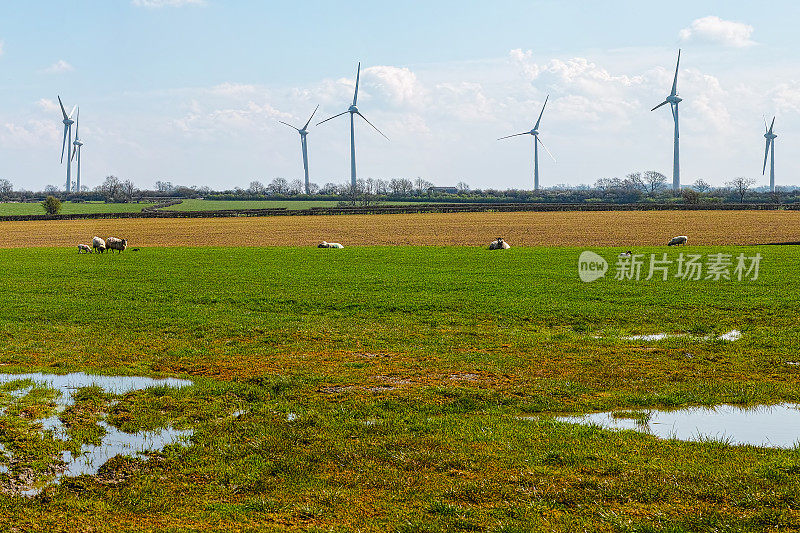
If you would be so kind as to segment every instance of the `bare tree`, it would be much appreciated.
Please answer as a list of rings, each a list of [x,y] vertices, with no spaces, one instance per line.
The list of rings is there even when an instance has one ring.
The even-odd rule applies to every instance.
[[[0,196],[7,196],[13,192],[13,186],[10,180],[6,179],[0,179]]]
[[[120,195],[122,184],[120,180],[115,176],[111,175],[106,177],[102,185],[98,186],[97,190],[103,194],[107,201],[113,201]]]
[[[53,185],[46,185],[42,191],[48,194],[54,194],[59,192],[59,188]]]
[[[692,184],[692,188],[699,193],[703,194],[711,190],[711,185],[702,179],[698,179]]]
[[[635,172],[633,173],[629,173],[626,177],[626,181],[628,186],[634,189],[640,190],[646,193],[650,190],[641,172]]]
[[[265,188],[263,184],[259,181],[251,181],[248,188],[248,192],[253,195],[259,195],[264,194]]]
[[[155,182],[156,190],[160,192],[168,192],[173,190],[174,188],[172,182],[166,181],[160,181],[160,180]]]
[[[128,202],[132,200],[134,196],[138,193],[138,189],[135,185],[131,180],[126,180],[120,184],[120,193],[123,199]]]
[[[320,190],[320,186],[316,183],[310,182],[309,185],[309,193],[311,194],[315,194]]]
[[[744,198],[750,188],[755,182],[753,178],[738,177],[733,179],[733,180],[725,183],[740,197],[740,203],[744,203]]]
[[[289,186],[287,180],[283,178],[275,178],[270,184],[268,188],[270,193],[278,195],[283,195],[287,194],[289,190]]]
[[[643,181],[646,186],[645,192],[652,195],[659,191],[660,189],[664,188],[668,178],[664,175],[656,171],[646,171],[643,175]]]
[[[463,181],[459,181],[456,186],[456,187],[459,192],[460,193],[464,193],[469,192],[470,188],[468,184],[467,183]]]
[[[293,179],[289,185],[289,193],[293,195],[298,195],[304,192],[304,182],[299,179]]]

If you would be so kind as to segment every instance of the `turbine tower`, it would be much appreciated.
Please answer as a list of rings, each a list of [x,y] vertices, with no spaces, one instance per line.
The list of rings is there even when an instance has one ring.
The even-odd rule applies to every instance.
[[[540,125],[541,119],[549,97],[548,95],[544,103],[537,121],[532,130],[499,138],[498,141],[512,137],[524,135],[532,135],[534,138],[534,190],[539,190],[539,178],[538,155],[539,154],[538,145],[541,144],[550,157],[556,162],[556,160],[540,139],[538,130]]]
[[[767,160],[767,156],[770,155],[770,190],[773,194],[775,191],[774,156],[774,141],[777,136],[773,131],[775,120],[774,116],[772,122],[767,130],[765,122],[765,129],[766,131],[764,135],[766,142],[764,164],[762,175],[765,175]]]
[[[333,116],[316,124],[318,125],[348,113],[350,113],[351,150],[351,186],[353,190],[355,190],[356,184],[356,169],[354,131],[354,116],[357,115],[363,119],[374,129],[385,138],[390,140],[360,112],[357,106],[357,101],[360,73],[360,63],[359,61],[354,96],[352,105],[348,109],[348,110]]]
[[[651,112],[668,103],[670,104],[674,120],[674,149],[673,172],[673,191],[680,191],[680,176],[679,153],[679,117],[678,104],[683,100],[677,94],[677,82],[681,51],[679,49],[673,84],[671,92],[663,102],[653,108]]]
[[[72,154],[71,159],[76,159],[77,166],[76,181],[76,192],[81,192],[81,184],[80,173],[81,169],[80,158],[81,148],[83,144],[79,137],[79,108],[77,109],[76,124],[76,132],[75,139],[72,144],[74,146]]]
[[[59,102],[63,117],[64,131],[62,146],[61,163],[63,163],[63,159],[65,148],[66,146],[68,158],[66,176],[66,186],[65,191],[70,192],[71,183],[70,179],[71,163],[69,156],[69,147],[72,146],[71,127],[74,122],[71,117],[75,112],[76,106],[68,116],[59,95],[58,97]],[[68,138],[69,136],[69,144],[67,144]]]
[[[307,130],[308,126],[319,106],[318,104],[311,116],[303,127],[304,128],[297,128],[283,121],[278,121],[296,130],[300,134],[301,140],[301,145],[304,168],[305,176],[305,191],[306,195],[310,195],[310,188],[307,151],[307,136],[308,132]]]

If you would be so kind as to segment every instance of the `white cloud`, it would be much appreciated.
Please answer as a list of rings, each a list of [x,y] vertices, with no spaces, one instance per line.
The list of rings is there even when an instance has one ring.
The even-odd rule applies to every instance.
[[[0,56],[2,56],[4,52],[4,43],[1,39],[0,41]]]
[[[42,98],[36,103],[43,111],[48,112],[56,112],[60,111],[60,107],[54,100],[50,99]]]
[[[750,38],[754,29],[752,26],[738,22],[724,20],[716,16],[707,16],[693,21],[689,27],[680,30],[679,35],[680,39],[684,41],[702,41],[716,43],[728,46],[740,48],[751,46],[757,44]]]
[[[197,5],[204,5],[206,0],[132,0],[132,5],[145,8],[156,9],[166,7],[179,7]]]
[[[57,62],[44,69],[43,72],[51,74],[55,74],[69,72],[74,70],[74,67],[65,61],[63,60],[58,60]]]
[[[413,104],[411,105],[421,104],[420,100],[422,96],[422,88],[417,79],[416,75],[408,68],[401,68],[390,66],[375,66],[365,69],[365,82],[377,89],[387,97],[394,105]]]

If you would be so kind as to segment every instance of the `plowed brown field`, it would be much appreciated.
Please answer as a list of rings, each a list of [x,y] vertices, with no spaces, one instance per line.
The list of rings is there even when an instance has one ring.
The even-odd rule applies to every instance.
[[[289,216],[248,218],[137,219],[1,222],[0,227],[0,248],[66,246],[90,242],[93,235],[127,238],[130,246],[305,246],[325,240],[342,243],[346,246],[392,245],[485,245],[499,235],[515,246],[636,246],[665,244],[673,235],[689,235],[689,245],[733,245],[793,241],[800,241],[800,211],[631,211],[626,212],[546,212],[312,216]]]

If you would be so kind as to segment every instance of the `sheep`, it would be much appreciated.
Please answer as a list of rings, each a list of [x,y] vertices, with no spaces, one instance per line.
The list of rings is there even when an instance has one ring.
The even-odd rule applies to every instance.
[[[620,253],[618,257],[630,257],[633,255],[631,251],[628,251]]]
[[[113,237],[109,237],[106,241],[107,248],[113,252],[113,250],[118,250],[120,254],[122,251],[126,249],[127,245],[127,239],[120,239]]]
[[[345,247],[342,244],[338,243],[329,243],[325,241],[322,241],[322,243],[318,245],[318,248],[330,248],[341,249]]]
[[[490,243],[489,248],[491,250],[505,249],[509,249],[510,247],[511,246],[500,237],[499,236],[496,240]]]
[[[89,245],[83,244],[78,244],[78,249],[79,253],[91,253],[92,251],[91,247]]]
[[[92,249],[98,253],[101,253],[106,250],[106,242],[102,239],[100,237],[94,236],[92,240]]]
[[[679,245],[686,245],[688,238],[687,236],[678,236],[674,237],[669,241],[668,246]]]

